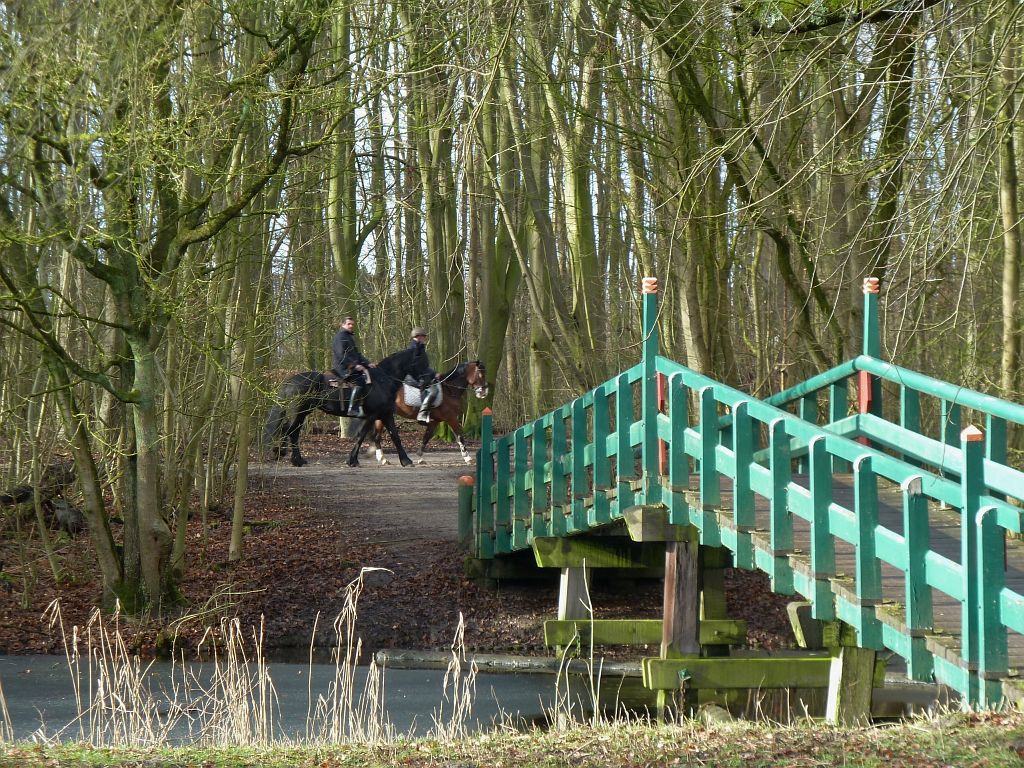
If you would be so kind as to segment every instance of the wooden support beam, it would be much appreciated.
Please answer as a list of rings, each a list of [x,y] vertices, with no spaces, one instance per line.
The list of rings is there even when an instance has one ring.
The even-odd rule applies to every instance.
[[[699,620],[701,589],[700,549],[695,532],[692,528],[689,541],[667,543],[665,551],[665,572],[661,653],[662,658],[681,655],[695,654],[699,652]]]
[[[658,542],[644,543],[635,543],[624,537],[602,536],[573,536],[569,537],[535,537],[532,544],[537,565],[541,567],[580,567],[584,566],[595,568],[656,568],[660,566],[663,558],[664,546]]]
[[[566,646],[577,637],[583,645],[643,645],[660,643],[662,635],[662,621],[658,619],[607,619],[585,620],[545,621],[544,626],[545,644],[551,646]],[[700,621],[699,638],[701,646],[717,646],[740,645],[746,640],[746,622],[739,620]]]
[[[825,647],[824,638],[824,622],[812,618],[812,603],[804,601],[787,603],[787,613],[798,647],[808,650],[820,650]]]
[[[832,658],[828,656],[804,656],[749,658],[705,658],[690,655],[690,657],[669,659],[649,658],[642,660],[642,666],[644,685],[653,690],[678,690],[682,683],[688,689],[723,689],[824,688],[828,685]],[[869,673],[868,679],[869,689],[871,679]]]
[[[826,720],[832,723],[847,725],[862,724],[870,720],[872,687],[874,679],[876,651],[846,645],[831,661],[828,682],[828,697],[826,709]]]
[[[562,569],[559,589],[558,618],[563,620],[572,619],[581,619],[589,617],[592,613],[588,591],[588,568],[580,567],[567,567]]]
[[[656,505],[642,505],[629,508],[622,514],[630,537],[634,542],[651,542],[684,541],[688,540],[690,536],[689,525],[676,525],[669,523],[669,510],[664,504]]]

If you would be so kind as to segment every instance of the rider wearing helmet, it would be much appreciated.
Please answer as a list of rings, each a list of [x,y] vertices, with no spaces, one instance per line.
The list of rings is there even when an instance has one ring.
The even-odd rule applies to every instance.
[[[435,371],[431,369],[426,350],[428,334],[425,328],[415,327],[411,331],[409,348],[416,350],[418,356],[422,356],[422,368],[424,372],[416,383],[421,389],[421,404],[416,420],[424,424],[430,421],[429,410],[439,404],[442,399],[441,384]]]

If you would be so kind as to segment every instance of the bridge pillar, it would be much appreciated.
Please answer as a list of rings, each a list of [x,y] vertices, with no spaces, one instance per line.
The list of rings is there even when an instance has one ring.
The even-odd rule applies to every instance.
[[[878,278],[870,277],[863,280],[864,305],[862,354],[878,359],[881,355],[879,314],[878,300],[880,289],[880,282]],[[882,416],[882,400],[881,379],[865,371],[860,371],[858,377],[858,412]],[[867,438],[861,438],[861,442],[868,444]]]

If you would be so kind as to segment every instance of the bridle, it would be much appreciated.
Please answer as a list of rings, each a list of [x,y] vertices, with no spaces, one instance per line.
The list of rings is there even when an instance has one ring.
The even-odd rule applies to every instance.
[[[473,386],[475,395],[479,400],[487,397],[489,390],[483,364],[479,361],[474,361],[469,364],[474,366],[473,378],[467,377],[467,386]]]

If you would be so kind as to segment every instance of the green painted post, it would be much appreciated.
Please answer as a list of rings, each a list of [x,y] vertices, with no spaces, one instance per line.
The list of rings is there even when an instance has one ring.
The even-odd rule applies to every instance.
[[[961,423],[961,409],[960,405],[945,399],[940,400],[941,440],[945,445],[956,446],[960,443]]]
[[[616,381],[616,394],[615,427],[617,439],[616,452],[617,506],[620,513],[633,504],[633,495],[629,484],[636,477],[635,464],[630,437],[631,426],[633,422],[633,395],[627,374],[621,374]]]
[[[643,334],[642,351],[643,373],[641,384],[641,420],[643,425],[642,450],[642,461],[645,497],[643,503],[657,503],[661,501],[660,463],[660,447],[657,430],[658,404],[657,357],[659,353],[659,340],[657,324],[657,278],[645,277],[642,281],[642,330]]]
[[[610,521],[610,506],[607,492],[612,488],[610,461],[607,446],[610,431],[609,398],[606,384],[602,384],[594,391],[593,418],[594,448],[593,473],[593,503],[589,511],[591,525],[599,525]]]
[[[961,655],[969,670],[980,670],[983,660],[982,647],[991,638],[985,633],[992,631],[991,640],[999,633],[1005,635],[998,617],[998,603],[986,612],[982,602],[982,594],[992,595],[983,591],[982,578],[990,575],[984,567],[986,559],[991,571],[993,562],[1003,554],[988,553],[986,547],[994,538],[992,530],[988,530],[988,543],[981,534],[986,516],[981,514],[980,498],[984,491],[984,434],[972,424],[961,432],[960,440],[963,462],[963,473],[961,479],[961,566],[964,600],[962,606],[961,637]],[[968,674],[967,700],[971,706],[979,705],[985,697],[977,674]],[[984,627],[984,618],[992,617],[996,626]],[[997,582],[1003,578],[999,574]],[[995,594],[998,601],[998,589]]]
[[[698,470],[700,479],[700,497],[705,511],[718,505],[721,501],[720,480],[716,466],[715,455],[719,440],[717,404],[714,395],[714,387],[706,386],[699,391],[700,437],[700,457]]]
[[[754,557],[751,533],[756,527],[754,495],[751,488],[751,466],[754,461],[754,423],[749,414],[749,402],[745,400],[736,404],[733,409],[733,439],[735,466],[735,473],[733,489],[733,521],[737,534],[736,565],[741,568],[754,569]]]
[[[583,398],[576,398],[571,404],[571,434],[572,438],[571,461],[571,513],[569,521],[569,531],[574,532],[588,529],[587,511],[584,505],[586,497],[590,495],[589,479],[585,466],[585,457],[588,440],[588,428],[586,410]]]
[[[881,574],[881,564],[877,556],[876,545],[876,530],[879,520],[877,477],[873,470],[870,456],[861,456],[854,463],[854,512],[857,530],[857,540],[855,558],[856,593],[859,604],[859,614],[857,625],[859,646],[867,648],[881,649],[881,629],[879,621],[874,614],[874,606],[880,602],[882,597]]]
[[[926,635],[933,630],[933,611],[931,587],[926,583],[926,559],[930,546],[930,529],[927,499],[922,493],[922,476],[913,476],[902,483],[904,541],[907,553],[907,570],[905,576],[905,622],[911,638],[911,652],[907,660],[907,673],[910,678],[919,681],[928,682],[932,679],[933,669],[932,657],[926,647]]]
[[[985,439],[985,456],[988,460],[998,464],[1007,465],[1008,460],[1007,447],[1007,423],[1005,419],[987,413],[986,418]],[[993,492],[994,497],[1005,500],[1005,494]]]
[[[543,418],[533,421],[533,431],[531,443],[532,465],[532,491],[531,495],[532,517],[531,530],[535,538],[549,535],[549,522],[548,487],[546,478],[547,450],[547,442],[546,431]]]
[[[985,706],[993,706],[1000,702],[1000,687],[996,681],[1008,674],[1008,657],[1007,632],[1001,617],[1000,594],[1005,584],[1005,530],[996,522],[995,507],[988,506],[979,510],[976,517],[977,537],[976,572],[974,578],[978,586],[978,672],[980,679],[980,703]]]
[[[473,504],[474,478],[468,475],[464,475],[458,478],[458,539],[460,547],[468,549],[473,545]]]
[[[688,410],[689,391],[683,382],[683,376],[679,373],[674,373],[667,379],[668,403],[671,431],[668,449],[668,472],[670,492],[668,507],[669,511],[669,524],[686,525],[690,523],[690,509],[685,495],[689,487],[689,457],[685,449],[685,433],[689,423]]]
[[[772,590],[784,594],[791,594],[793,590],[793,575],[787,556],[793,552],[793,522],[788,506],[788,489],[792,476],[790,440],[786,430],[785,419],[780,417],[769,424],[769,467],[771,475],[772,490],[769,502],[769,520],[770,524],[769,537],[773,557],[771,578]]]
[[[477,526],[478,557],[486,559],[494,555],[494,519],[493,502],[494,498],[493,477],[494,466],[492,412],[491,408],[484,408],[481,417],[481,446],[478,452],[477,471]]]
[[[818,410],[817,393],[812,393],[801,398],[798,402],[798,414],[799,418],[813,424],[817,424],[818,418]],[[797,470],[798,474],[807,474],[809,471],[809,457],[800,457],[797,463],[798,465]]]
[[[528,542],[527,533],[530,520],[530,512],[526,490],[526,483],[528,464],[525,429],[520,428],[513,434],[513,467],[512,490],[513,494],[512,505],[512,518],[511,545],[513,549],[521,549],[526,547]]]
[[[496,456],[495,503],[495,553],[507,553],[512,551],[511,540],[511,516],[510,493],[511,489],[510,474],[510,456],[509,435],[504,435],[496,440],[495,452]]]
[[[849,414],[850,405],[849,398],[849,379],[844,379],[829,386],[829,423],[835,423],[846,418]],[[834,455],[831,459],[833,473],[849,473],[851,468],[849,462]]]
[[[831,533],[829,521],[829,512],[833,497],[831,460],[826,448],[826,437],[818,434],[808,445],[808,487],[811,499],[812,515],[810,530],[810,556],[811,572],[814,583],[811,605],[812,618],[822,620],[834,620],[834,607],[829,579],[836,575],[834,538]]]
[[[565,472],[564,459],[566,452],[566,441],[565,408],[553,412],[551,438],[551,476],[550,480],[551,498],[551,521],[550,534],[554,536],[564,535],[567,531],[567,524],[564,506],[568,501],[567,495],[568,491]]]
[[[920,433],[921,429],[920,402],[920,395],[918,391],[903,384],[900,390],[900,424],[903,428],[916,433]],[[903,454],[903,459],[908,462],[917,465],[910,454]]]

